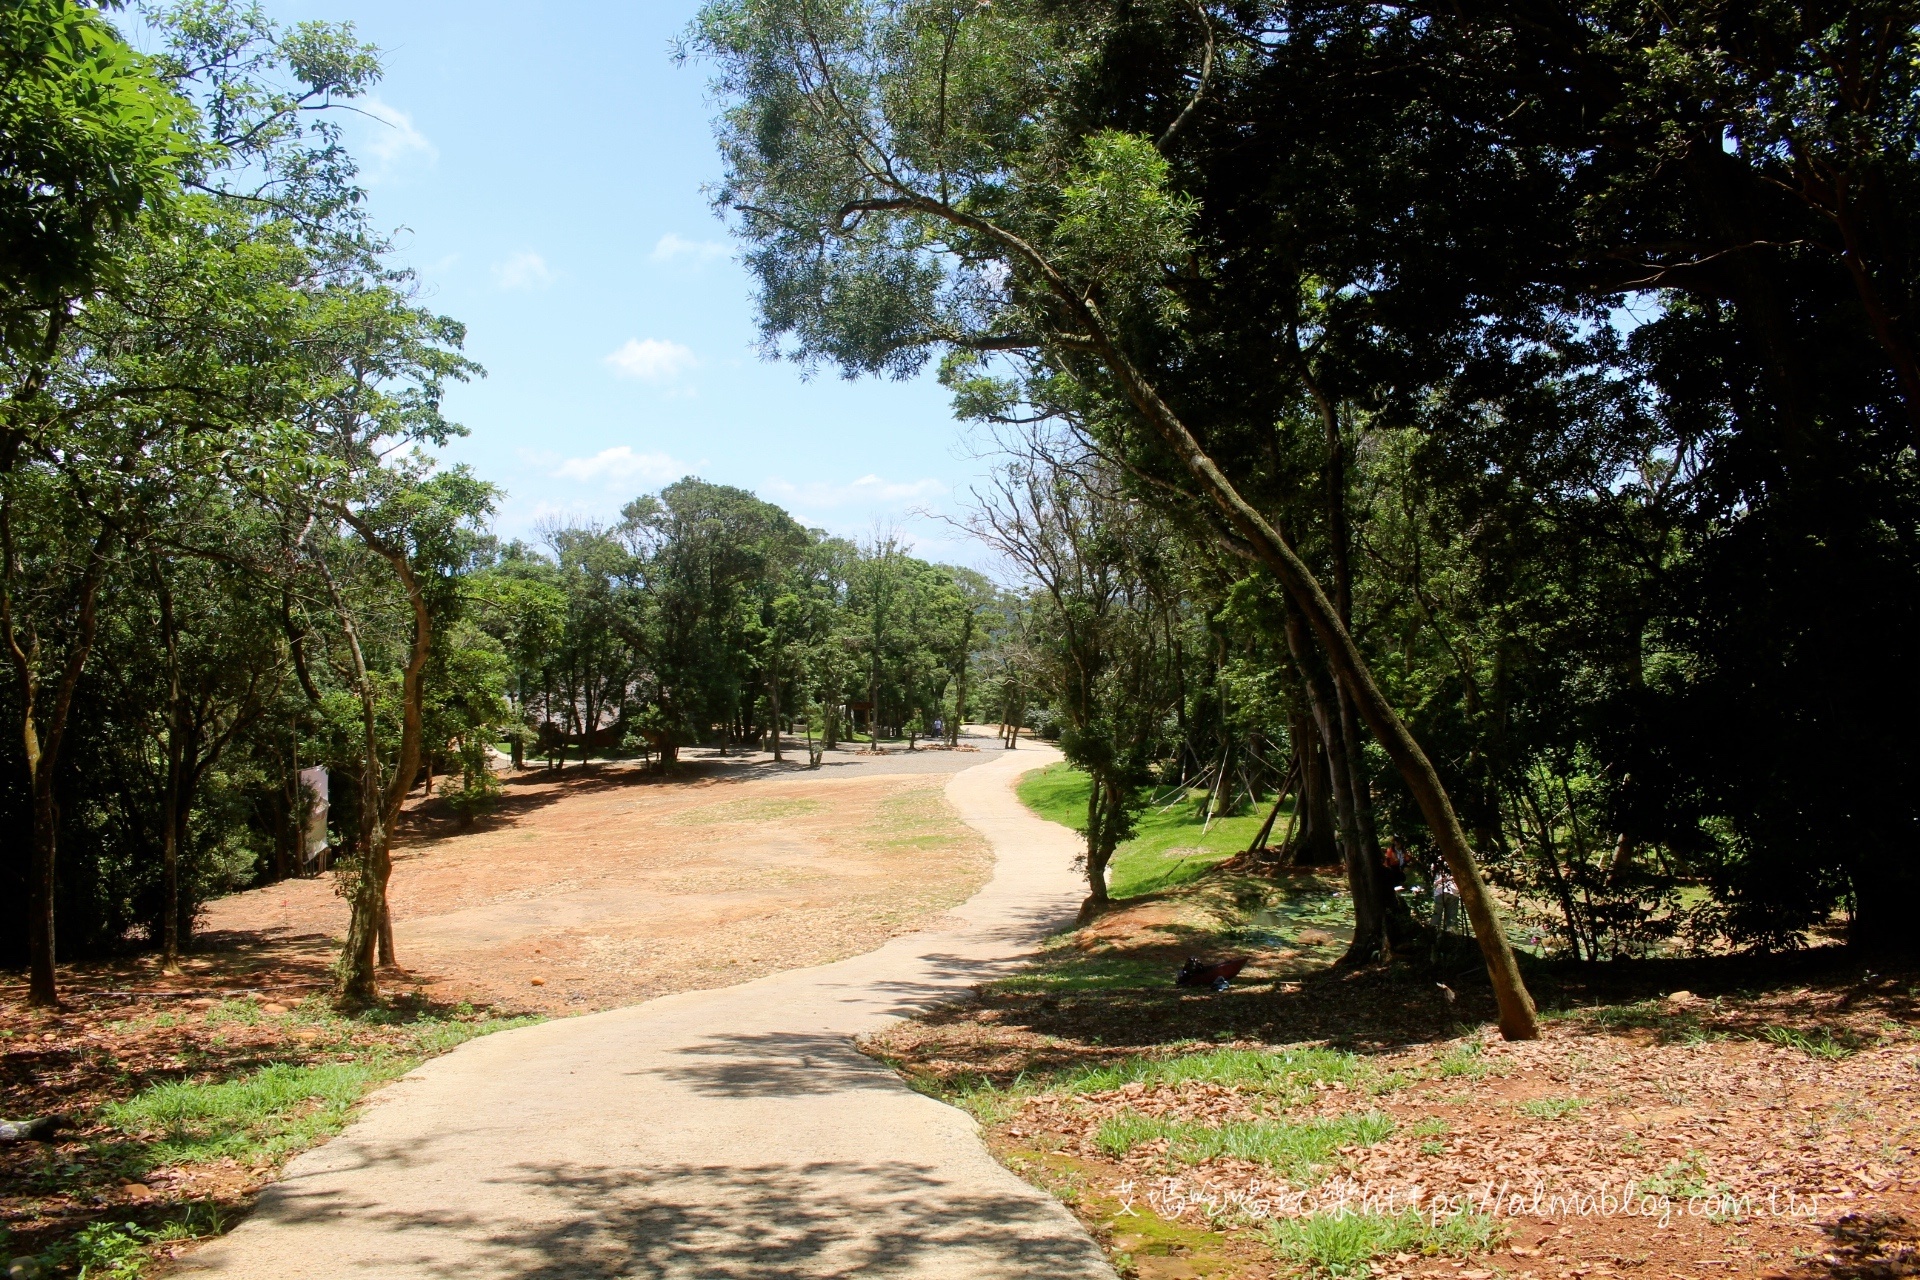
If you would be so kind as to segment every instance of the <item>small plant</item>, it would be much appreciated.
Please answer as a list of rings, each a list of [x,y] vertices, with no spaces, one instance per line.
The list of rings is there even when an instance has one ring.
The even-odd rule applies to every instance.
[[[1766,1026],[1760,1033],[1759,1038],[1780,1047],[1796,1050],[1812,1057],[1833,1061],[1844,1059],[1859,1051],[1860,1045],[1843,1032],[1838,1038],[1827,1028],[1821,1028],[1816,1036],[1796,1029],[1778,1026]]]
[[[1399,1215],[1345,1212],[1283,1220],[1269,1227],[1269,1239],[1276,1256],[1318,1277],[1363,1277],[1372,1274],[1372,1259],[1395,1253],[1459,1256],[1488,1251],[1504,1238],[1504,1229],[1487,1215],[1462,1212],[1435,1222],[1414,1209]]]
[[[1023,1074],[1006,1087],[999,1086],[989,1077],[969,1074],[943,1079],[929,1075],[906,1074],[899,1062],[890,1060],[890,1065],[905,1076],[910,1088],[965,1111],[981,1124],[989,1126],[1007,1121],[1034,1092]]]
[[[464,826],[492,811],[505,791],[504,787],[492,769],[487,742],[475,737],[458,745],[459,773],[443,780],[436,793]]]
[[[1485,1045],[1478,1041],[1469,1041],[1441,1057],[1434,1066],[1441,1078],[1461,1078],[1479,1080],[1493,1073],[1494,1066],[1483,1058]]]
[[[1643,1194],[1685,1200],[1706,1196],[1716,1189],[1707,1179],[1708,1171],[1701,1153],[1691,1149],[1683,1159],[1670,1161],[1661,1173],[1643,1180],[1639,1186]]]
[[[148,1257],[144,1246],[153,1235],[134,1223],[97,1222],[85,1228],[59,1251],[67,1255],[62,1260],[75,1267],[79,1280],[135,1280],[145,1268]]]
[[[1588,1105],[1589,1100],[1581,1097],[1545,1098],[1529,1100],[1520,1104],[1517,1109],[1522,1115],[1538,1119],[1560,1119],[1578,1112]]]

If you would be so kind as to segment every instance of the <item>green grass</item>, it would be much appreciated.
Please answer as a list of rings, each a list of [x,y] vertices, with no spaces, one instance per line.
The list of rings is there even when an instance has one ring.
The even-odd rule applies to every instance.
[[[916,1091],[965,1111],[981,1124],[991,1126],[1009,1119],[1038,1089],[1023,1075],[1007,1086],[1001,1086],[988,1077],[968,1073],[946,1078],[907,1074],[897,1061],[889,1059],[890,1064],[905,1077],[907,1084]]]
[[[1760,1031],[1759,1038],[1780,1047],[1796,1050],[1809,1056],[1831,1061],[1837,1061],[1851,1056],[1862,1047],[1853,1037],[1845,1035],[1837,1037],[1829,1029],[1822,1028],[1812,1035],[1796,1029],[1777,1026],[1767,1026]]]
[[[1377,1144],[1392,1133],[1393,1119],[1382,1112],[1357,1113],[1304,1121],[1241,1121],[1213,1126],[1126,1111],[1106,1121],[1096,1133],[1096,1144],[1109,1155],[1120,1156],[1145,1143],[1165,1138],[1171,1158],[1192,1164],[1218,1158],[1230,1158],[1263,1163],[1299,1186],[1317,1181],[1321,1170],[1343,1146]]]
[[[1320,1277],[1363,1277],[1372,1274],[1371,1260],[1387,1254],[1407,1252],[1431,1256],[1458,1256],[1487,1251],[1504,1237],[1504,1229],[1486,1214],[1460,1213],[1435,1221],[1417,1211],[1410,1210],[1398,1215],[1375,1213],[1341,1213],[1282,1220],[1268,1227],[1269,1240],[1277,1257]]]
[[[1496,1066],[1484,1058],[1484,1045],[1478,1041],[1469,1041],[1443,1055],[1435,1064],[1435,1070],[1439,1078],[1479,1080],[1491,1074],[1504,1074],[1496,1071]]]
[[[1560,1119],[1575,1113],[1588,1105],[1589,1099],[1576,1097],[1534,1099],[1519,1104],[1517,1109],[1522,1115],[1538,1119]]]
[[[1116,898],[1136,897],[1189,881],[1217,863],[1247,848],[1265,818],[1265,808],[1257,805],[1252,812],[1218,818],[1203,834],[1199,793],[1174,799],[1162,793],[1160,805],[1150,805],[1136,817],[1136,834],[1118,847],[1108,872],[1110,895]],[[1086,774],[1065,764],[1056,764],[1026,776],[1017,787],[1018,798],[1040,817],[1084,832],[1089,784]],[[1276,829],[1284,830],[1284,814]],[[1162,809],[1172,799],[1172,807]]]
[[[102,1118],[121,1130],[146,1139],[150,1158],[159,1165],[233,1158],[249,1163],[272,1158],[309,1146],[343,1127],[354,1105],[369,1088],[400,1073],[399,1059],[383,1056],[362,1061],[301,1066],[274,1063],[239,1079],[213,1083],[182,1081],[153,1086],[125,1102],[103,1108]]]
[[[138,1144],[128,1161],[132,1170],[229,1158],[248,1164],[268,1162],[321,1141],[344,1128],[359,1100],[370,1090],[400,1076],[423,1061],[478,1036],[538,1020],[533,1018],[493,1019],[423,1017],[403,1010],[376,1008],[357,1015],[360,1022],[394,1026],[403,1033],[391,1044],[363,1051],[350,1059],[306,1064],[273,1063],[229,1080],[173,1081],[151,1086],[129,1099],[102,1107],[99,1117]],[[280,1018],[316,1027],[343,1040],[350,1036],[354,1020],[311,1002]],[[208,1022],[252,1022],[267,1017],[248,1002],[232,1001],[208,1011]]]
[[[1084,1068],[1061,1079],[1053,1087],[1053,1091],[1078,1094],[1102,1092],[1138,1083],[1149,1087],[1190,1082],[1208,1083],[1277,1097],[1290,1106],[1311,1096],[1315,1082],[1357,1085],[1370,1081],[1374,1073],[1358,1055],[1312,1047],[1274,1052],[1234,1049],[1221,1049],[1170,1057],[1137,1057],[1104,1066]]]

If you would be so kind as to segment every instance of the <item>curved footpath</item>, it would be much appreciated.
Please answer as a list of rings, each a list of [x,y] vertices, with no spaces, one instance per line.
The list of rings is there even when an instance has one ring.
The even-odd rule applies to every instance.
[[[1038,744],[956,773],[945,793],[965,820],[988,838],[998,859],[991,883],[951,915],[953,928],[904,936],[867,955],[718,990],[671,995],[637,1006],[495,1034],[429,1062],[375,1096],[361,1119],[335,1140],[294,1160],[245,1224],[182,1262],[186,1273],[252,1280],[354,1277],[581,1280],[617,1277],[938,1277],[942,1280],[1114,1277],[1096,1245],[1064,1207],[996,1164],[966,1114],[908,1090],[893,1072],[855,1051],[852,1039],[1013,969],[1047,931],[1070,919],[1080,895],[1074,833],[1029,814],[1011,790],[1020,773],[1058,758]]]

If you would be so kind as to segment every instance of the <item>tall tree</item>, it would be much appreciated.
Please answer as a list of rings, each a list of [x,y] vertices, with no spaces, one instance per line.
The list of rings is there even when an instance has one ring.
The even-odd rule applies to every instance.
[[[725,103],[719,138],[728,173],[717,199],[748,243],[767,335],[802,359],[831,359],[850,371],[910,372],[933,350],[1021,352],[1041,378],[1071,378],[1112,407],[1094,421],[1120,449],[1147,433],[1161,481],[1188,488],[1224,543],[1273,573],[1305,620],[1337,680],[1400,771],[1458,883],[1500,1005],[1502,1032],[1513,1039],[1537,1036],[1534,1009],[1472,849],[1434,764],[1382,690],[1318,577],[1276,525],[1242,494],[1154,380],[1154,340],[1182,303],[1173,282],[1191,255],[1195,199],[1174,189],[1164,154],[1180,124],[1156,137],[1088,124],[1069,91],[1084,37],[1068,20],[1020,6],[885,6],[797,0],[716,0],[695,23],[693,43],[716,67],[715,88]]]

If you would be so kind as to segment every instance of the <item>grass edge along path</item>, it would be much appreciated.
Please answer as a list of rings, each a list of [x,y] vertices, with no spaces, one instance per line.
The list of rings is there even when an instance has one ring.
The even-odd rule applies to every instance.
[[[1149,803],[1137,816],[1135,834],[1119,845],[1108,868],[1109,894],[1114,899],[1134,898],[1186,883],[1247,847],[1266,817],[1263,805],[1254,805],[1250,811],[1223,816],[1206,825],[1199,818],[1204,792],[1159,789],[1159,803]],[[1084,833],[1089,783],[1086,774],[1063,762],[1025,774],[1015,790],[1020,801],[1037,816]],[[1284,809],[1275,833],[1286,830]]]
[[[344,1131],[371,1094],[422,1064],[478,1037],[543,1021],[539,1016],[498,1016],[464,1005],[441,1007],[403,998],[348,1015],[317,996],[286,1010],[235,998],[189,1014],[162,1012],[120,1021],[163,1033],[190,1025],[218,1040],[254,1040],[260,1051],[231,1064],[206,1063],[75,1115],[76,1140],[48,1145],[31,1181],[45,1192],[83,1202],[115,1198],[99,1212],[75,1214],[78,1230],[64,1230],[37,1252],[16,1255],[0,1230],[0,1260],[17,1280],[136,1280],[154,1263],[200,1240],[223,1234],[237,1223],[254,1194],[277,1178],[286,1161]],[[245,1185],[239,1196],[208,1194],[196,1174],[223,1171]]]
[[[1275,1111],[1308,1106],[1321,1091],[1336,1084],[1361,1109],[1330,1115],[1209,1123],[1141,1113],[1128,1103],[1100,1124],[1094,1142],[1110,1157],[1123,1156],[1142,1143],[1164,1142],[1166,1160],[1192,1164],[1223,1157],[1262,1163],[1293,1187],[1318,1185],[1345,1152],[1380,1142],[1396,1128],[1392,1117],[1370,1106],[1368,1100],[1397,1092],[1418,1078],[1403,1072],[1383,1072],[1365,1056],[1315,1044],[1257,1048],[1186,1043],[1095,1066],[1064,1069],[1041,1076],[1022,1076],[1005,1088],[979,1076],[944,1080],[891,1063],[915,1089],[965,1110],[988,1129],[1003,1126],[1029,1101],[1051,1097],[1084,1106],[1166,1086],[1193,1084],[1229,1089]],[[1488,1215],[1467,1209],[1385,1213],[1342,1205],[1335,1210],[1270,1221],[1254,1235],[1289,1273],[1331,1280],[1372,1275],[1374,1261],[1393,1255],[1460,1258],[1498,1247],[1507,1229]],[[1054,1151],[1001,1149],[995,1153],[1007,1166],[1074,1206],[1083,1193],[1073,1157]],[[1129,1212],[1142,1244],[1157,1236],[1180,1237],[1183,1255],[1204,1264],[1213,1251],[1228,1247],[1225,1233],[1161,1220],[1149,1210]],[[1461,1074],[1456,1059],[1467,1056],[1464,1048],[1433,1062],[1423,1075],[1440,1080]],[[1122,1274],[1133,1274],[1137,1260],[1118,1238],[1106,1242]]]

